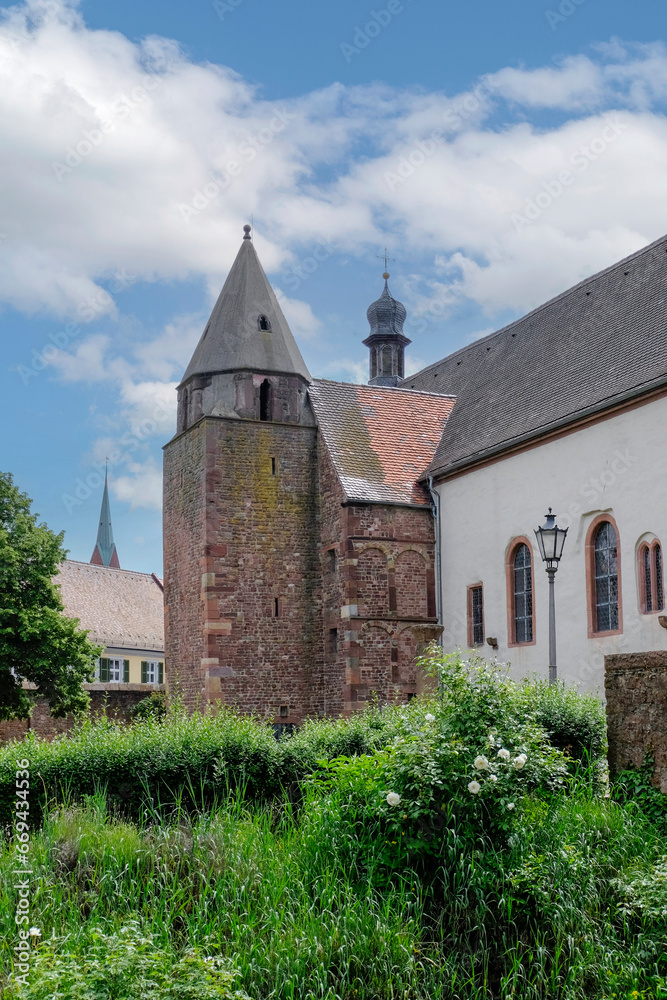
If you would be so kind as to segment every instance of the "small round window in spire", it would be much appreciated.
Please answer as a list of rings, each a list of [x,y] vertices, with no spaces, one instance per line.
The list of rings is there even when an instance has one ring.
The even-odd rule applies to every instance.
[[[270,331],[271,329],[270,321],[268,319],[265,315],[260,315],[258,318],[258,327],[260,331]]]

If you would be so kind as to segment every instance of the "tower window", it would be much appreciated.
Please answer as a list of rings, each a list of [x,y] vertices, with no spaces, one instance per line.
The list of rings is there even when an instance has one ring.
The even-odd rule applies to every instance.
[[[394,374],[393,369],[393,354],[391,346],[384,346],[382,349],[381,360],[382,372],[382,376],[391,376]]]
[[[271,329],[270,321],[268,319],[265,315],[260,315],[258,318],[258,326],[260,331],[270,331]]]
[[[276,597],[273,603],[273,615],[276,619],[280,616],[280,612],[279,599],[280,598]]]
[[[267,378],[265,379],[260,386],[260,421],[269,421],[271,418],[271,386]]]
[[[271,459],[271,475],[274,476],[276,475],[276,458],[272,456]]]
[[[335,628],[329,630],[329,647],[331,655],[336,655],[338,651],[338,630]]]
[[[328,565],[328,569],[330,573],[335,573],[337,564],[337,558],[336,551],[333,547],[332,549],[327,550]]]

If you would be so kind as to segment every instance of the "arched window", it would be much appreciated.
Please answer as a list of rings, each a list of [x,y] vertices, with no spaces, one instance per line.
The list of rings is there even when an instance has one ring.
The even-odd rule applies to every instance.
[[[260,331],[270,331],[271,329],[270,321],[268,319],[265,315],[260,315],[258,318],[258,327]]]
[[[515,550],[513,561],[513,602],[514,640],[517,644],[522,643],[533,642],[533,601],[532,578],[532,563],[530,550],[525,543],[520,543]]]
[[[617,534],[611,522],[605,520],[600,523],[595,532],[594,541],[594,632],[619,631],[619,590]]]
[[[392,347],[385,345],[382,349],[382,370],[381,374],[384,376],[389,376],[393,375],[393,368]]]
[[[374,346],[371,350],[371,378],[377,377],[378,373],[378,348]]]
[[[638,567],[641,611],[646,614],[664,610],[664,585],[662,551],[660,543],[656,540],[652,544],[644,543],[639,550],[639,563]]]
[[[269,421],[271,418],[271,386],[267,378],[265,379],[260,386],[260,421]]]

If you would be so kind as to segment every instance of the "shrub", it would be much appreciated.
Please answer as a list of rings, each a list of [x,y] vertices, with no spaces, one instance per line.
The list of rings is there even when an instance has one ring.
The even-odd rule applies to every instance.
[[[155,691],[145,698],[136,703],[130,710],[130,715],[134,721],[139,721],[151,718],[158,719],[164,718],[167,713],[167,701],[165,693],[160,691]]]
[[[58,939],[48,940],[30,953],[29,971],[21,985],[10,983],[4,994],[8,1000],[51,1000],[55,997],[66,997],[70,1000],[133,1000],[141,996],[142,1000],[249,1000],[246,993],[234,989],[235,974],[221,958],[202,955],[201,951],[194,949],[179,957],[171,952],[157,948],[151,937],[144,934],[137,923],[130,922],[114,934],[95,932],[73,949],[65,951]],[[14,976],[19,976],[22,971],[15,962]]]

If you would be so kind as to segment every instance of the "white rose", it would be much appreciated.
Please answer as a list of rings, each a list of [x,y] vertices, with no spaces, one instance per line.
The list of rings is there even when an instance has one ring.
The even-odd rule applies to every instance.
[[[391,806],[399,806],[401,799],[400,795],[394,792],[387,793],[386,799],[387,803]]]
[[[497,776],[494,774],[490,774],[488,780],[492,782],[496,782],[497,780]]]
[[[498,751],[497,756],[502,760],[506,761],[510,759],[510,752],[506,749],[502,748]]]
[[[510,803],[508,803],[507,808],[509,811],[514,810],[515,806],[516,805],[512,802]]]
[[[435,721],[435,717],[432,713],[427,713],[425,716],[425,721],[429,723],[431,723]]]
[[[485,770],[489,769],[489,762],[485,756],[480,755],[475,758],[474,763],[474,767],[479,770]]]
[[[473,794],[478,794],[481,790],[481,786],[478,782],[473,780],[467,786],[469,791]]]
[[[520,770],[525,766],[526,760],[525,756],[521,755],[514,759],[513,763],[514,769]]]

